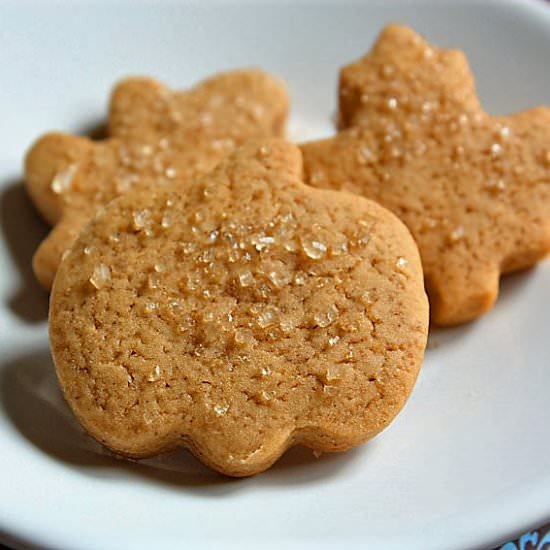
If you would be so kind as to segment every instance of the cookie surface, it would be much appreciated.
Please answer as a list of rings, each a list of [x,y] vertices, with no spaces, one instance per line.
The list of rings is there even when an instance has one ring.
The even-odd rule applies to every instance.
[[[491,117],[482,110],[476,97],[473,79],[465,57],[460,51],[434,48],[407,27],[392,25],[385,28],[369,55],[342,69],[340,79],[340,123],[342,130],[335,138],[307,144],[302,147],[306,182],[316,187],[344,189],[375,200],[395,213],[411,230],[420,250],[433,321],[443,326],[472,320],[488,310],[497,298],[500,274],[529,267],[546,255],[550,248],[550,109],[541,107],[510,116]]]
[[[91,218],[100,206],[117,196],[142,185],[164,184],[178,178],[182,183],[188,177],[208,172],[223,158],[248,139],[278,136],[283,135],[289,100],[284,87],[278,80],[259,70],[242,70],[219,74],[186,91],[172,91],[157,81],[147,78],[131,78],[118,83],[112,94],[109,118],[109,139],[95,142],[85,138],[59,133],[47,134],[37,141],[28,153],[25,163],[26,188],[44,218],[55,227],[36,252],[33,262],[34,273],[44,287],[50,288],[62,255],[71,245],[79,231]]]
[[[301,183],[301,156],[298,148],[279,139],[245,146],[210,173],[182,188],[176,183],[126,194],[113,201],[84,230],[60,266],[52,291],[50,313],[50,343],[60,383],[69,404],[89,433],[112,450],[130,457],[145,457],[183,445],[205,463],[225,474],[244,477],[265,470],[289,447],[299,443],[319,451],[341,451],[364,442],[388,425],[404,404],[414,384],[422,360],[427,336],[428,308],[417,247],[407,229],[394,215],[371,201],[344,193],[314,189]]]

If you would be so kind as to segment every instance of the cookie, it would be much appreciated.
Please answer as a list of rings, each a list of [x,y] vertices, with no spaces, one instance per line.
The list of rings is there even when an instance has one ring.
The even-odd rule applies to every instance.
[[[301,444],[321,452],[342,451],[366,441],[385,428],[403,406],[415,382],[426,344],[428,312],[419,255],[409,231],[392,213],[373,202],[345,193],[314,189],[302,184],[300,149],[279,139],[249,144],[224,161],[212,173],[182,186],[178,182],[125,194],[109,204],[83,231],[61,264],[52,290],[50,313],[50,342],[58,377],[68,403],[89,433],[110,449],[128,457],[141,458],[184,446],[212,468],[232,476],[252,475],[268,468],[290,446]]]
[[[147,78],[130,78],[119,83],[112,94],[109,118],[109,139],[95,142],[82,137],[58,133],[47,134],[36,142],[26,157],[25,172],[28,193],[45,219],[55,227],[38,249],[33,260],[34,272],[43,286],[50,288],[62,255],[71,245],[79,231],[93,216],[100,206],[117,196],[141,185],[158,185],[177,180],[183,183],[189,177],[209,171],[223,158],[248,139],[282,136],[288,108],[288,98],[284,87],[279,81],[259,70],[242,70],[219,74],[186,91],[173,92],[157,81]]]
[[[314,187],[344,189],[375,200],[395,213],[410,229],[420,249],[433,322],[442,325],[452,325],[472,320],[489,310],[497,297],[500,274],[529,267],[545,256],[550,248],[550,109],[540,107],[509,116],[492,117],[483,111],[476,96],[473,79],[464,55],[460,51],[439,49],[430,45],[407,27],[391,25],[383,31],[371,53],[340,71],[340,124],[343,130],[334,138],[303,145],[306,182]]]

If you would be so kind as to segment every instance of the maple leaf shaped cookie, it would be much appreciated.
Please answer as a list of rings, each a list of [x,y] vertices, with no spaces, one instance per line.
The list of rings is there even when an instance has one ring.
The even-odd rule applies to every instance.
[[[26,157],[25,170],[27,189],[38,209],[54,228],[38,249],[33,260],[34,273],[44,287],[50,288],[62,255],[72,244],[81,228],[89,221],[100,207],[115,197],[140,185],[162,185],[177,178],[183,184],[188,177],[209,171],[223,158],[248,139],[283,135],[288,107],[288,98],[284,87],[278,80],[259,70],[241,70],[219,74],[186,91],[172,91],[157,81],[147,78],[130,78],[119,83],[114,90],[111,100],[109,119],[109,139],[99,141],[58,133],[47,134],[36,142]]]
[[[366,441],[388,425],[402,407],[412,389],[422,360],[428,330],[428,307],[418,250],[408,230],[392,213],[372,201],[345,193],[316,189],[302,184],[300,149],[279,139],[245,145],[210,173],[183,186],[178,182],[127,193],[108,204],[82,232],[60,265],[52,290],[50,313],[50,342],[59,380],[68,403],[89,433],[114,451],[130,457],[145,457],[184,445],[211,467],[233,476],[251,475],[267,468],[291,445],[302,444],[319,451],[342,451]]]
[[[450,325],[472,320],[488,310],[496,300],[500,274],[529,267],[546,255],[550,249],[550,109],[540,107],[509,116],[491,117],[482,110],[476,97],[473,79],[464,55],[460,51],[437,49],[408,28],[391,24],[384,30],[370,53],[340,72],[340,124],[343,130],[334,138],[303,145],[306,182],[313,186],[348,190],[377,201],[397,214],[410,229],[420,249],[433,321],[441,325]]]

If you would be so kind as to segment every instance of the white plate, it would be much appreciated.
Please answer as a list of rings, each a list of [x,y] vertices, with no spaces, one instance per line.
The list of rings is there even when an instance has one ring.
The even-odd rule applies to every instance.
[[[46,229],[31,209],[19,185],[22,154],[34,138],[51,127],[80,132],[101,123],[110,86],[123,74],[151,74],[181,88],[219,69],[257,64],[287,80],[292,94],[294,135],[303,138],[331,134],[338,67],[366,52],[385,21],[408,22],[437,44],[462,48],[468,54],[483,102],[490,112],[505,113],[550,101],[550,8],[536,2],[435,3],[388,2],[343,4],[335,1],[243,5],[237,1],[208,7],[186,4],[132,5],[128,2],[44,5],[0,4],[0,141],[1,222],[0,399],[0,530],[5,540],[54,548],[294,548],[396,548],[449,549],[489,547],[550,517],[550,349],[549,345],[550,261],[533,271],[506,279],[496,308],[478,322],[458,329],[434,332],[421,376],[409,404],[391,427],[369,444],[351,453],[314,459],[309,451],[293,450],[270,471],[253,479],[230,481],[216,476],[184,453],[160,465],[133,465],[94,453],[59,403],[48,353],[45,317],[47,298],[34,282],[29,267],[30,255]]]

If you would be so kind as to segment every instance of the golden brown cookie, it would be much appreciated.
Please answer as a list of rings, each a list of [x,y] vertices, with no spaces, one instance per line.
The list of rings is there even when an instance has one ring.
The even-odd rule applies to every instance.
[[[112,94],[109,118],[109,139],[95,142],[85,138],[59,133],[48,134],[37,141],[27,155],[25,166],[27,190],[40,212],[55,227],[36,252],[33,262],[35,274],[44,287],[50,288],[63,252],[70,247],[80,229],[91,219],[98,208],[117,196],[140,185],[161,185],[177,179],[183,184],[188,177],[208,172],[223,158],[248,139],[283,135],[288,106],[288,98],[284,87],[279,81],[259,70],[242,70],[219,74],[186,91],[173,92],[157,81],[147,78],[130,78],[119,83]]]
[[[117,453],[131,457],[145,457],[184,445],[205,463],[225,474],[244,477],[267,469],[288,448],[299,443],[319,451],[342,451],[368,440],[389,424],[404,404],[414,384],[422,359],[427,336],[428,308],[417,247],[407,229],[393,214],[371,201],[345,193],[314,189],[302,184],[300,149],[280,139],[246,145],[220,164],[214,172],[182,187],[178,182],[125,194],[112,202],[84,229],[60,266],[51,295],[50,341],[58,376],[67,401],[90,434]]]
[[[550,110],[543,106],[511,116],[491,117],[480,108],[467,62],[461,51],[434,48],[407,27],[393,25],[385,28],[370,54],[343,69],[340,76],[340,121],[343,131],[334,138],[303,145],[306,182],[317,187],[347,190],[377,201],[397,214],[410,229],[420,249],[433,321],[441,325],[450,325],[472,320],[488,310],[496,300],[500,274],[529,267],[550,251]]]

